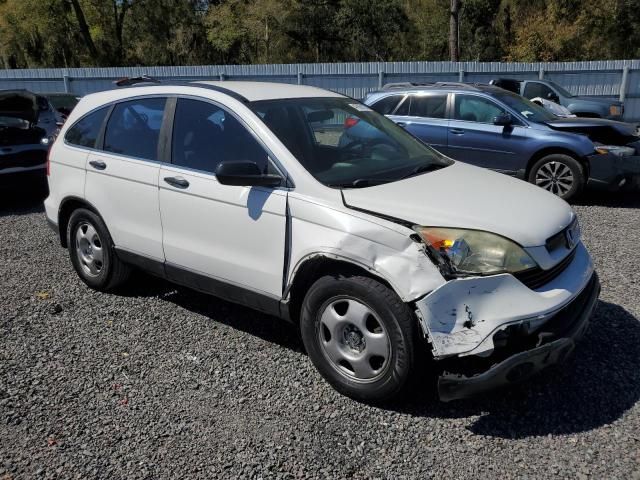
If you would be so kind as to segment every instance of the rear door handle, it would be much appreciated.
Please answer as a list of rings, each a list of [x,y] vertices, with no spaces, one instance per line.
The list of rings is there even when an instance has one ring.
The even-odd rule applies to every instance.
[[[397,125],[404,128],[405,126],[406,128],[406,123],[404,122],[397,122]]]
[[[101,161],[90,161],[89,163],[94,169],[99,170],[105,170],[107,166],[105,162]]]
[[[450,132],[451,133],[455,135],[464,135],[465,131],[460,129],[451,129]]]
[[[165,177],[164,180],[167,183],[177,188],[186,189],[190,185],[188,181],[183,178],[178,176],[179,177]]]

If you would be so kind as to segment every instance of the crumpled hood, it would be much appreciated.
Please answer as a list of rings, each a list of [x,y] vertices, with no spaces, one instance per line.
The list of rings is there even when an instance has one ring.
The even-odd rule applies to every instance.
[[[575,214],[566,202],[538,187],[502,174],[456,162],[451,166],[432,172],[395,182],[367,188],[342,190],[346,205],[425,226],[455,227],[482,230],[498,234],[513,240],[525,247],[531,247],[545,245],[546,240],[570,224]]]
[[[592,141],[603,144],[622,145],[639,140],[635,125],[628,123],[605,119],[576,117],[574,118],[558,118],[544,123],[552,129],[587,135]]]
[[[39,111],[36,96],[32,93],[25,90],[7,90],[5,91],[0,91],[0,116],[22,119],[32,123],[37,123]]]

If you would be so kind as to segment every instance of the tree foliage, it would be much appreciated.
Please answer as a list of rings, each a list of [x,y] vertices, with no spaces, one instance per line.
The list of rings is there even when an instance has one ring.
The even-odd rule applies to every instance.
[[[371,61],[444,60],[448,58],[449,0],[0,0],[0,67],[13,68],[139,65],[184,65],[222,63],[261,63]],[[460,52],[462,60],[497,61],[540,61],[637,58],[640,54],[640,0],[462,0],[460,19]]]

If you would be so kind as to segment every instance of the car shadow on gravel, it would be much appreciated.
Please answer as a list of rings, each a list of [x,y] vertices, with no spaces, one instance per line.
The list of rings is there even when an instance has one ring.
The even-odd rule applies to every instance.
[[[629,191],[618,192],[590,191],[586,192],[573,202],[575,205],[584,206],[600,206],[614,208],[640,208],[640,190],[631,190]]]
[[[229,302],[215,297],[173,284],[165,280],[136,271],[131,280],[127,284],[126,289],[116,292],[119,296],[136,297],[158,297],[196,314],[203,315],[213,322],[226,325],[274,344],[299,352],[303,352],[303,346],[296,329],[289,323],[283,320],[234,303]]]
[[[10,191],[0,192],[0,217],[31,214],[45,211],[43,202],[46,197],[45,192],[22,192],[18,191],[14,192]]]
[[[617,305],[600,301],[587,332],[576,348],[574,356],[565,365],[552,368],[525,384],[495,392],[482,398],[442,403],[436,400],[433,393],[419,392],[410,400],[394,409],[405,414],[435,418],[453,418],[476,417],[467,428],[472,432],[479,435],[512,439],[536,436],[571,434],[590,430],[615,422],[640,400],[640,321],[623,308]]]

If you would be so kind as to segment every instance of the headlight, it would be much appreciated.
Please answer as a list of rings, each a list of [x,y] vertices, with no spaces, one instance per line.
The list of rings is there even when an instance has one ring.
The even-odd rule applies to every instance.
[[[612,105],[609,107],[609,111],[611,116],[620,116],[622,112],[621,109],[621,107],[616,105]]]
[[[606,154],[610,153],[617,156],[622,157],[631,156],[635,154],[635,149],[631,147],[624,146],[606,145],[599,145],[595,147],[595,151],[600,154]]]
[[[425,242],[447,259],[455,273],[484,275],[508,272],[513,273],[533,268],[537,266],[533,259],[517,244],[503,237],[487,232],[473,230],[431,227],[414,227],[415,230]]]

